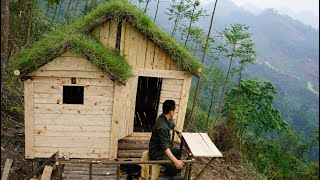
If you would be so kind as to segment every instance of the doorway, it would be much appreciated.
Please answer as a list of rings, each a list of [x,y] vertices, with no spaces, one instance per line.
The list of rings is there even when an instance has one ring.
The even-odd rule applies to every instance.
[[[135,111],[134,122],[134,127],[133,131],[136,132],[151,132],[152,129],[156,121],[157,117],[158,107],[160,99],[160,95],[162,83],[162,79],[160,78],[150,77],[146,77],[140,76],[138,80],[138,83],[136,99]]]

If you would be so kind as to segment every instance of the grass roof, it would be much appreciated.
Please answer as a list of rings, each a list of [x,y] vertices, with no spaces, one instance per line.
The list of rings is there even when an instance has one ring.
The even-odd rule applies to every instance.
[[[128,78],[132,76],[131,66],[119,55],[118,55],[113,51],[107,48],[97,40],[89,36],[78,33],[72,34],[59,31],[61,32],[56,32],[54,36],[49,36],[41,40],[37,43],[30,49],[24,49],[20,52],[18,56],[11,60],[10,70],[18,69],[21,73],[19,77],[22,77],[36,70],[40,67],[44,65],[60,55],[68,49],[72,49],[78,54],[82,55],[87,59],[94,65],[103,71],[107,72],[111,78],[120,82],[124,85]]]
[[[100,6],[83,18],[67,26],[61,27],[36,43],[34,46],[28,49],[23,49],[20,53],[13,57],[9,66],[11,70],[18,69],[21,73],[20,78],[36,70],[40,67],[62,54],[68,48],[72,48],[78,53],[84,56],[95,65],[102,70],[106,71],[111,77],[123,83],[132,75],[131,67],[124,59],[113,51],[108,49],[97,40],[90,36],[89,37],[90,32],[101,25],[108,20],[114,19],[112,20],[124,21],[136,28],[144,35],[152,40],[161,48],[171,56],[173,60],[177,61],[178,65],[195,76],[200,76],[200,69],[202,65],[179,43],[173,40],[173,38],[163,32],[140,10],[126,0],[112,0]]]

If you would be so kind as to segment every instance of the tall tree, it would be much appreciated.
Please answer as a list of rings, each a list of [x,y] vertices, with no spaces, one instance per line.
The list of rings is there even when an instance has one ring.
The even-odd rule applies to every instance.
[[[231,28],[226,28],[222,30],[223,31],[219,33],[220,35],[221,40],[224,44],[218,46],[217,49],[222,52],[226,58],[229,58],[229,63],[227,72],[220,96],[220,100],[218,109],[216,117],[215,123],[218,121],[223,103],[225,92],[230,79],[230,74],[233,73],[232,70],[232,66],[235,60],[239,60],[243,65],[247,62],[252,62],[254,59],[251,57],[254,55],[254,51],[252,50],[253,44],[251,40],[251,35],[247,32],[249,27],[243,24],[240,24],[236,23],[232,25],[231,24]],[[250,50],[251,51],[246,51],[246,50]],[[210,129],[213,130],[213,128]]]
[[[212,26],[215,12],[216,7],[218,0],[216,0],[215,3],[214,8],[212,12],[211,17],[210,24],[208,32],[206,39],[206,41],[203,52],[202,59],[202,64],[204,64],[204,60],[206,55],[206,51],[209,43],[211,31]],[[191,111],[189,125],[188,123],[187,129],[192,125],[193,121],[193,119],[194,109],[197,102],[198,94],[199,87],[200,81],[201,76],[200,76],[197,81],[196,89],[193,102]]]
[[[8,53],[9,37],[9,0],[1,0],[1,78],[5,77],[4,76],[4,74],[9,55]],[[1,83],[1,92],[3,92],[3,83]]]

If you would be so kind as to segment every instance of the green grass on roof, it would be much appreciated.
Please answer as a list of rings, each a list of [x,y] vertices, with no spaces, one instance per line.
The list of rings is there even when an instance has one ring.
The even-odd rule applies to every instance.
[[[196,76],[200,75],[199,69],[203,66],[179,43],[173,40],[173,38],[159,30],[157,26],[140,10],[126,0],[113,0],[100,6],[83,18],[67,26],[62,26],[39,41],[32,47],[27,49],[22,49],[20,53],[15,56],[10,60],[11,64],[9,66],[10,71],[16,69],[20,70],[22,76],[32,72],[57,57],[68,48],[74,48],[76,52],[84,56],[95,65],[102,70],[106,71],[113,78],[121,82],[125,82],[132,75],[131,68],[125,60],[120,56],[115,54],[113,50],[109,50],[105,47],[97,40],[92,37],[89,37],[90,32],[101,25],[108,20],[124,21],[136,28],[144,35],[152,40],[161,48],[168,53],[177,64],[187,71]]]
[[[9,67],[12,72],[15,69],[17,69],[21,72],[20,76],[24,76],[27,74],[36,70],[50,61],[59,56],[68,49],[73,49],[76,53],[81,55],[88,59],[91,63],[100,69],[108,73],[113,79],[117,80],[122,83],[125,83],[128,78],[132,76],[131,66],[120,56],[113,51],[108,49],[97,40],[89,36],[77,33],[77,34],[64,33],[60,31],[61,32],[56,32],[54,36],[49,36],[39,41],[36,45],[29,49],[23,49],[20,54],[11,61],[12,62]]]

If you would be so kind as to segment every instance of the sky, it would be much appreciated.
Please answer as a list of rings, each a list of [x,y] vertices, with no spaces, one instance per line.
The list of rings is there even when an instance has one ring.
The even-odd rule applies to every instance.
[[[279,13],[288,15],[294,19],[296,19],[300,21],[317,29],[319,29],[319,0],[231,0],[233,3],[255,14],[258,13],[267,8],[272,8],[278,11]],[[213,2],[216,0],[199,0],[205,3],[206,2]],[[220,0],[221,1],[220,3],[225,0]]]

